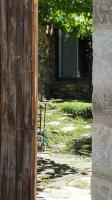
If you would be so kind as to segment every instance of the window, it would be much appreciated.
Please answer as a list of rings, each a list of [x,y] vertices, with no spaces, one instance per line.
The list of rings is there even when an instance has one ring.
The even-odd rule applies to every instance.
[[[83,40],[75,38],[69,34],[64,33],[60,30],[57,31],[58,36],[56,38],[56,69],[58,66],[57,73],[57,78],[60,79],[78,79],[87,78],[91,78],[92,66],[92,44],[91,40],[83,39]]]

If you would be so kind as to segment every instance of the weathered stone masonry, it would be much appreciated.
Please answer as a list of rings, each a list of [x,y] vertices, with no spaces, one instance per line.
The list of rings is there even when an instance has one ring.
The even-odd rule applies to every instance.
[[[57,80],[56,75],[56,69],[58,68],[56,60],[56,41],[57,43],[55,36],[55,31],[52,32],[52,34],[46,34],[47,27],[46,26],[39,23],[39,72],[38,76],[39,84],[39,94],[42,95],[44,94],[47,98],[76,98],[91,99],[92,91],[92,89],[91,78],[87,79],[67,81],[63,80]],[[49,33],[51,31],[50,27],[49,29]]]
[[[93,36],[94,59],[93,64],[93,114],[94,118],[93,129],[93,165],[92,188],[92,200],[112,200],[112,0],[93,0],[94,12],[94,24],[95,30]]]

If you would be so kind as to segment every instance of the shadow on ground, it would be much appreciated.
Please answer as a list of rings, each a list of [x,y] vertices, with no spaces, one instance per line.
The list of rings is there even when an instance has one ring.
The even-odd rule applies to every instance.
[[[37,173],[39,174],[43,173],[45,174],[44,179],[52,179],[54,180],[56,178],[62,177],[66,175],[74,175],[78,173],[78,170],[74,168],[72,168],[68,165],[66,164],[62,164],[56,163],[53,161],[49,159],[40,159],[38,160],[38,164]]]

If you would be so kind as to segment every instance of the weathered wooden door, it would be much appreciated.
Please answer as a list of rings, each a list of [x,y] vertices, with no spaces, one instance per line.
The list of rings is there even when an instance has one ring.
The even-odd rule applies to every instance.
[[[35,122],[37,94],[36,93],[36,79],[37,57],[37,11],[37,0],[0,0],[0,200],[35,200],[35,164],[36,158],[35,149]]]

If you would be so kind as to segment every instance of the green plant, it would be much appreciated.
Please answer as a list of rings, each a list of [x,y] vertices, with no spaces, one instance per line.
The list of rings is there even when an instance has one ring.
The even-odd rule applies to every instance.
[[[68,152],[74,153],[74,147],[73,142],[74,140],[79,138],[84,135],[91,135],[91,129],[92,117],[90,118],[88,117],[92,116],[92,107],[91,103],[87,103],[79,101],[73,100],[64,101],[64,102],[54,100],[56,101],[50,101],[50,106],[51,107],[47,106],[46,129],[48,136],[48,143],[47,148],[54,152],[59,152],[63,153]],[[79,149],[80,151],[85,150],[86,153],[87,148],[89,148],[86,143],[82,146],[84,147]],[[74,127],[74,130],[67,130],[66,132],[67,127]],[[66,115],[65,116],[65,112],[61,110],[64,108],[66,107],[66,113],[70,113]],[[49,110],[52,108],[54,110]],[[57,122],[60,124],[55,124]],[[54,109],[55,106],[55,111]],[[75,108],[78,107],[77,109]],[[78,117],[73,117],[76,116]]]
[[[92,104],[90,103],[81,102],[75,101],[77,102],[66,102],[60,105],[60,109],[61,111],[66,113],[69,114],[70,114],[75,117],[91,118],[92,116]]]
[[[68,147],[69,145],[69,147],[72,151],[73,152],[76,154],[80,155],[84,155],[88,156],[91,155],[92,147],[92,135],[82,135],[78,137],[69,142]]]
[[[51,101],[47,103],[47,110],[55,110],[56,108],[56,104]]]
[[[71,33],[72,34],[78,37],[88,37],[91,35],[92,31],[92,0],[50,0],[39,0],[39,18],[41,22],[42,23],[50,25],[53,25],[61,29],[65,32]]]

